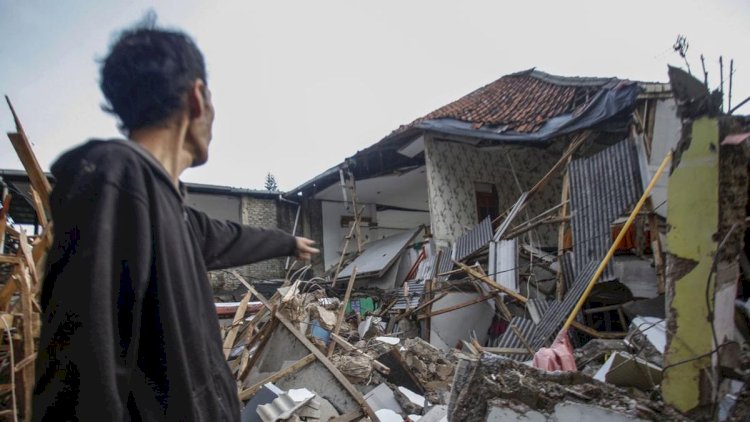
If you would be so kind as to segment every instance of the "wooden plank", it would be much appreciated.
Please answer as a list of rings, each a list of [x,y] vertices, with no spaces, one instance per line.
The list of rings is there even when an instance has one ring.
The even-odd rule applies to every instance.
[[[317,359],[312,353],[307,355],[291,365],[269,376],[250,387],[241,391],[239,395],[241,401],[246,401],[256,394],[265,384],[275,382],[303,368]]]
[[[248,303],[252,295],[249,291],[241,301],[235,314],[232,325],[228,332],[223,344],[224,355],[227,360],[233,348],[239,327],[244,318]]]
[[[240,380],[244,381],[244,380],[258,361],[265,347],[278,325],[278,321],[272,318],[261,330],[260,334],[252,339],[251,343],[247,345],[249,349],[254,342],[259,342],[258,346],[246,366],[239,375]]]
[[[390,373],[390,368],[383,364],[377,361],[377,360],[361,350],[357,348],[345,340],[344,338],[337,334],[331,333],[331,339],[334,341],[346,351],[354,352],[361,356],[365,357],[372,361],[373,367],[380,372],[386,375]]]
[[[356,278],[357,271],[357,267],[354,267],[348,283],[344,298],[342,303],[341,303],[339,312],[337,316],[336,324],[331,334],[338,334],[340,330],[343,321],[346,308],[348,301],[349,301],[354,282]],[[335,349],[336,342],[330,342],[327,351],[326,355],[330,357]]]
[[[49,195],[51,191],[51,186],[35,157],[28,140],[24,134],[18,133],[8,133],[8,136],[23,166],[26,171],[32,186],[39,192],[42,192],[41,199],[45,210],[50,210],[49,199]]]
[[[317,358],[352,397],[356,403],[360,406],[367,416],[372,418],[376,418],[375,414],[357,388],[352,385],[346,378],[327,357],[323,352],[322,352],[301,333],[296,328],[282,313],[276,313],[274,318],[282,324]],[[272,306],[267,300],[250,285],[249,290],[267,307]]]
[[[34,208],[37,218],[39,225],[45,228],[49,223],[42,199],[36,190],[32,186],[31,190],[31,194],[34,204]]]
[[[52,189],[50,184],[37,160],[30,143],[24,131],[19,118],[8,96],[5,96],[7,102],[13,116],[16,127],[16,133],[8,133],[8,136],[28,176],[32,186],[40,195],[45,211],[49,212],[50,208],[49,203],[49,195]]]
[[[591,336],[595,338],[606,339],[620,339],[624,338],[629,334],[626,332],[604,332],[598,331],[592,328],[580,323],[574,320],[570,325],[570,326]]]
[[[23,263],[30,274],[30,294],[33,296],[37,290],[38,286],[40,286],[40,279],[38,275],[36,266],[33,260],[31,248],[26,235],[24,231],[21,231],[19,241],[19,253]]]
[[[523,296],[511,289],[504,286],[498,284],[487,276],[484,275],[472,268],[462,263],[454,261],[454,263],[460,267],[464,271],[469,275],[485,283],[494,289],[502,292],[506,294],[524,304],[529,300]]]

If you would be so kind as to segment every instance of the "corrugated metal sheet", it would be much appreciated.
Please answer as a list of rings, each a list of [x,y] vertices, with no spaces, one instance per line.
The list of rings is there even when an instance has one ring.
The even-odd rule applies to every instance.
[[[566,291],[568,290],[575,279],[575,273],[574,269],[573,256],[571,252],[566,252],[559,258],[560,268],[561,268],[563,281]]]
[[[569,166],[571,205],[571,225],[573,233],[573,246],[576,275],[591,261],[598,259],[605,255],[611,244],[611,222],[628,212],[637,201],[643,190],[636,146],[633,140],[626,139],[590,157],[573,161]],[[603,275],[602,280],[609,280],[614,277],[609,266]]]
[[[374,276],[380,277],[385,273],[401,254],[403,250],[417,235],[423,229],[420,227],[416,229],[401,233],[368,243],[364,245],[365,250],[352,262],[343,269],[338,276],[339,279],[350,277],[354,267],[357,267],[357,272],[359,277]]]
[[[535,324],[539,324],[547,310],[550,308],[550,301],[543,298],[536,298],[534,299],[529,299],[526,304],[526,309],[529,315]]]
[[[458,238],[455,242],[454,247],[454,260],[461,261],[478,251],[489,243],[493,239],[492,223],[490,216],[488,216],[471,229]]]
[[[452,247],[441,247],[437,249],[442,252],[440,252],[440,262],[438,263],[437,274],[442,274],[448,272],[452,270],[454,265],[452,261]],[[447,280],[449,276],[445,275],[443,276],[439,276],[437,277],[439,281],[443,281]]]
[[[525,202],[529,192],[523,192],[511,209],[510,211],[499,227],[494,236],[494,240],[499,241],[503,237],[505,233],[508,229],[511,223],[515,218],[518,213],[522,208]]]
[[[488,268],[490,277],[499,284],[518,292],[518,250],[517,239],[510,240],[502,240],[498,242],[492,241],[489,247],[489,264]]]
[[[420,280],[414,280],[416,281],[407,282],[408,290],[408,295],[404,297],[404,291],[403,287],[397,289],[400,293],[400,294],[394,306],[390,309],[395,310],[402,310],[407,308],[407,300],[408,302],[408,308],[414,308],[418,306],[422,297],[424,296],[425,288],[425,282]]]
[[[572,286],[566,294],[562,302],[558,301],[554,301],[550,304],[549,308],[544,314],[539,324],[538,324],[533,346],[536,349],[548,345],[554,338],[568,316],[572,311],[585,290],[599,263],[599,260],[589,262],[578,275]]]
[[[530,345],[535,343],[536,333],[536,329],[537,327],[532,320],[521,317],[514,317],[511,322],[518,330],[524,338]],[[504,348],[525,349],[523,342],[509,326],[497,342],[495,347]],[[524,361],[531,358],[531,354],[500,354],[513,360]]]

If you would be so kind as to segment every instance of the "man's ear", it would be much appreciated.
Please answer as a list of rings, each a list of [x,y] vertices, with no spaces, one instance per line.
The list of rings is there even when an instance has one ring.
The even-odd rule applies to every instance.
[[[206,107],[207,107],[205,94],[206,86],[204,81],[200,79],[196,79],[188,93],[188,110],[190,119],[195,119],[200,117],[207,112]]]

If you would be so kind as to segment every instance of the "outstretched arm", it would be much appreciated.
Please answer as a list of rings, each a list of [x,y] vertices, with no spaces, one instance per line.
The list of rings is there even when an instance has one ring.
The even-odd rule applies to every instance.
[[[309,259],[312,254],[318,253],[313,241],[302,237],[295,237],[281,230],[258,228],[210,218],[204,213],[189,207],[187,211],[191,226],[197,231],[207,269],[212,270],[250,264],[272,258],[290,256],[296,256],[302,259]]]

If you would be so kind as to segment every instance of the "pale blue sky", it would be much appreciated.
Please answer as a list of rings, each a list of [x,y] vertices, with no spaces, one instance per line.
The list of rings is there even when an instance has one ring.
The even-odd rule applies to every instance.
[[[696,1],[682,0],[613,2],[603,1],[437,1],[433,0],[216,2],[172,1],[156,3],[141,1],[0,1],[0,92],[11,96],[45,170],[58,154],[88,138],[117,136],[114,118],[101,112],[96,58],[103,57],[114,32],[138,20],[147,9],[154,8],[162,25],[180,28],[193,35],[206,58],[217,115],[209,164],[186,172],[183,180],[261,189],[267,171],[276,175],[281,189],[290,189],[387,135],[391,130],[506,74],[533,67],[547,72],[571,76],[614,76],[638,80],[665,81],[667,64],[683,65],[671,47],[678,33],[686,35],[690,43],[689,56],[694,73],[700,70],[699,53],[705,54],[712,86],[718,86],[718,55],[735,59],[734,103],[750,95],[750,2],[743,0]],[[9,143],[0,140],[0,168],[21,168]],[[6,105],[0,104],[0,128],[6,132],[14,129]],[[750,114],[750,105],[739,111]]]

